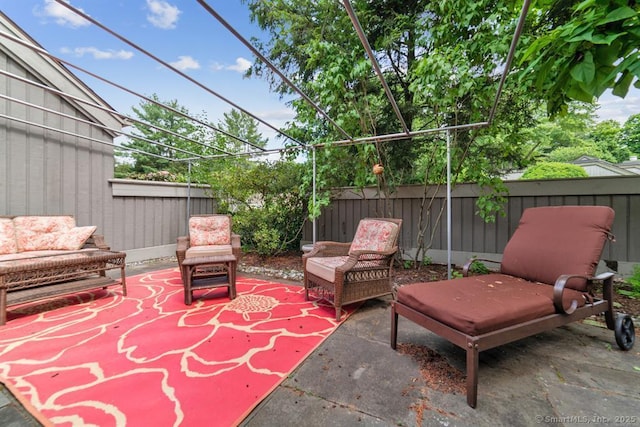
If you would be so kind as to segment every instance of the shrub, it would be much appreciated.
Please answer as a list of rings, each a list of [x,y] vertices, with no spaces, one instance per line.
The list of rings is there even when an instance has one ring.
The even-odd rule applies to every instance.
[[[486,274],[490,273],[488,268],[485,264],[480,261],[474,260],[471,264],[469,268],[469,271],[474,274]]]
[[[633,274],[625,280],[631,285],[631,290],[618,290],[619,294],[627,296],[631,298],[640,298],[640,265],[635,265],[633,270]]]
[[[306,203],[308,195],[300,191],[301,176],[304,172],[303,165],[292,162],[252,162],[244,160],[231,164],[210,173],[208,179],[218,204],[218,212],[232,214],[234,232],[240,235],[243,249],[256,252],[262,256],[275,255],[290,250],[299,249],[302,227],[307,216]]]
[[[527,169],[520,179],[525,180],[555,179],[562,178],[581,178],[588,177],[588,175],[584,169],[579,166],[567,163],[551,162],[541,162]]]

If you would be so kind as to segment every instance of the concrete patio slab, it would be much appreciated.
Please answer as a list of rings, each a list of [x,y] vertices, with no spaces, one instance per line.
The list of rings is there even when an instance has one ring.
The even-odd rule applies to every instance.
[[[388,299],[367,301],[286,380],[243,421],[242,426],[299,425],[311,426],[344,425],[432,426],[513,426],[590,424],[595,425],[640,425],[640,347],[626,353],[618,349],[613,332],[605,328],[579,323],[572,324],[481,353],[480,361],[478,406],[474,410],[467,405],[465,395],[440,392],[424,384],[418,363],[412,356],[393,351],[389,344],[390,312]],[[464,372],[466,352],[405,319],[400,319],[398,343],[411,343],[428,347],[444,357],[450,365]]]

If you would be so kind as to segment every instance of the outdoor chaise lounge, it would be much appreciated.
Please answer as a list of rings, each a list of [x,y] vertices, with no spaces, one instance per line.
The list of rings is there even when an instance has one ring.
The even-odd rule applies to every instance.
[[[312,250],[303,256],[305,296],[308,300],[310,291],[332,302],[336,310],[336,320],[340,320],[342,305],[392,294],[391,273],[393,258],[398,249],[397,242],[402,220],[390,218],[364,218],[359,223],[353,241],[349,243],[322,241],[315,243]]]
[[[475,409],[477,402],[479,352],[495,347],[597,314],[604,313],[607,327],[615,331],[615,339],[621,349],[628,350],[633,346],[635,338],[633,322],[629,315],[614,316],[613,303],[613,272],[594,276],[606,239],[612,239],[610,232],[615,213],[611,208],[602,206],[559,206],[530,208],[524,211],[518,226],[505,248],[499,272],[485,275],[469,276],[453,280],[412,284],[400,287],[392,304],[391,347],[397,348],[398,316],[405,317],[458,346],[466,350],[466,373],[467,403]],[[603,293],[601,300],[594,295],[594,285],[601,282]],[[464,268],[467,273],[470,263]]]

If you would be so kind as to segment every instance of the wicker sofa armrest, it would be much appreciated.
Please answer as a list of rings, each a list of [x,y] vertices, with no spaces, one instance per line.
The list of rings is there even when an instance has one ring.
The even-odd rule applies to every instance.
[[[95,248],[103,250],[110,250],[110,246],[106,244],[104,237],[104,235],[97,234],[93,234],[87,240],[83,246],[83,248]]]
[[[370,269],[374,266],[372,264],[377,265],[381,268],[389,268],[392,264],[392,259],[398,249],[397,246],[387,251],[372,251],[360,250],[350,252],[348,260],[343,265],[336,267],[336,271],[345,272],[354,269]]]

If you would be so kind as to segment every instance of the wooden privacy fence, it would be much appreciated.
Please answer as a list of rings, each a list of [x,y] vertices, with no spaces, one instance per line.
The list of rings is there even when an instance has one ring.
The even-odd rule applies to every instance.
[[[515,181],[505,183],[509,191],[504,216],[498,216],[495,223],[486,223],[477,214],[476,202],[482,191],[477,185],[465,184],[455,186],[451,195],[451,241],[452,261],[457,264],[463,263],[471,256],[475,255],[499,260],[506,243],[516,227],[524,209],[529,207],[559,205],[604,205],[612,207],[616,213],[613,232],[616,237],[616,243],[606,245],[602,259],[610,261],[609,265],[621,264],[620,272],[627,272],[634,263],[640,263],[640,177],[632,176],[534,181]],[[412,259],[416,253],[424,187],[419,185],[399,187],[385,199],[374,187],[361,190],[350,188],[336,190],[329,206],[324,209],[316,223],[317,240],[330,240],[346,242],[352,239],[359,220],[364,217],[395,217],[404,219],[399,244],[404,259]],[[446,187],[437,188],[427,188],[427,198],[434,198],[433,204],[422,214],[427,242],[434,236],[426,256],[435,262],[446,262],[447,240],[447,223],[446,208],[442,213],[442,218],[438,221],[442,206],[446,207]],[[312,223],[305,225],[303,244],[313,241]]]
[[[208,186],[173,183],[112,179],[110,183],[112,190],[112,213],[107,220],[104,228],[108,243],[113,247],[128,252],[127,261],[133,261],[163,257],[175,254],[176,237],[187,234],[188,215],[215,213],[215,203],[208,191]]]

